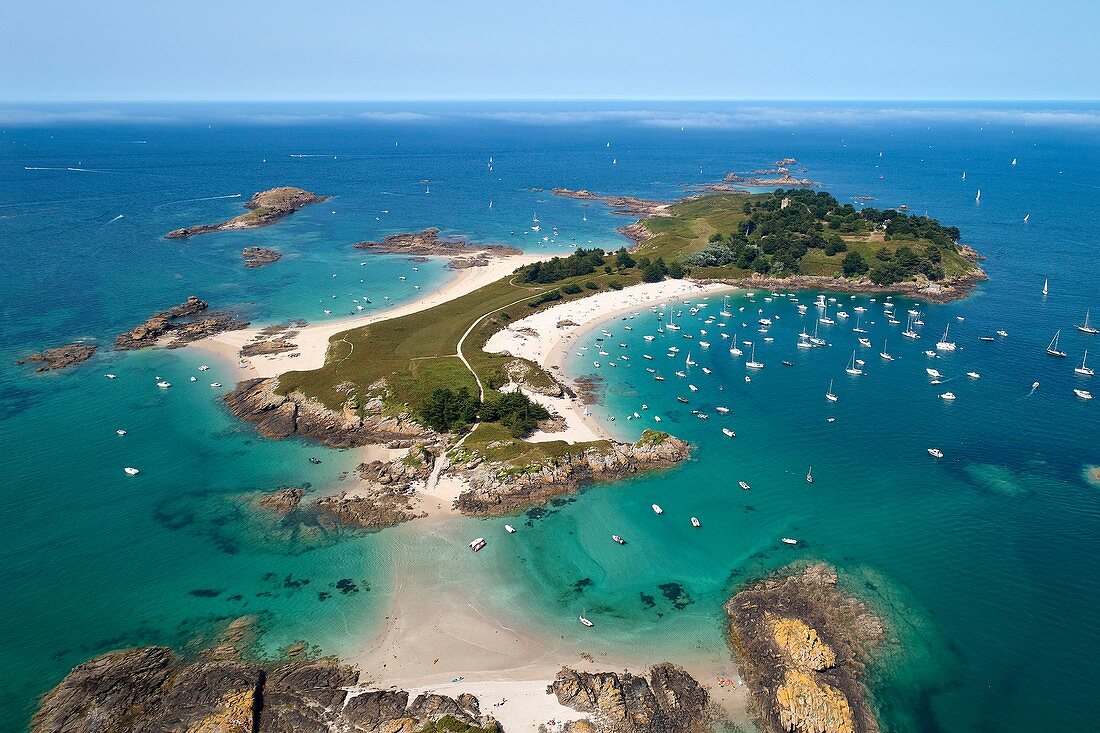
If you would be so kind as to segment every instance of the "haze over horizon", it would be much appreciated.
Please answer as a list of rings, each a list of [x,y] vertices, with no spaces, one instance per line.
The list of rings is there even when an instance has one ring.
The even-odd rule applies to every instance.
[[[920,5],[890,1],[861,7],[799,0],[782,5],[687,2],[674,7],[649,1],[589,3],[566,0],[549,8],[471,0],[460,5],[410,0],[394,10],[339,0],[305,8],[285,0],[226,4],[200,0],[176,7],[126,0],[90,5],[68,1],[8,7],[6,43],[0,46],[0,65],[15,70],[0,88],[0,101],[229,101],[634,100],[1095,100],[1100,86],[1100,49],[1091,38],[1100,16],[1098,7],[1076,0],[1053,2],[1038,11],[1028,3],[931,1]]]

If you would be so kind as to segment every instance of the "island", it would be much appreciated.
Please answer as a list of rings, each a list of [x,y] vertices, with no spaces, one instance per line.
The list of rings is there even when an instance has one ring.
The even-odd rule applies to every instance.
[[[421,231],[389,235],[378,241],[361,241],[352,246],[380,254],[401,254],[416,257],[441,256],[450,257],[449,266],[453,269],[485,265],[489,258],[520,254],[520,250],[501,244],[481,245],[470,243],[461,238],[440,236],[439,229],[432,227]]]
[[[178,348],[195,341],[229,330],[238,330],[247,327],[248,323],[239,320],[231,314],[223,313],[204,314],[208,308],[208,304],[192,294],[181,304],[157,313],[130,331],[117,335],[115,343],[116,350],[133,350],[156,346],[162,342],[169,348]]]
[[[310,204],[326,201],[329,197],[315,194],[300,188],[283,186],[255,193],[245,205],[249,211],[226,221],[215,224],[198,225],[173,230],[165,236],[169,239],[179,239],[214,232],[240,230],[256,228],[272,224]]]
[[[253,246],[242,249],[242,256],[245,266],[249,268],[255,268],[278,261],[282,255],[277,251],[263,247]]]

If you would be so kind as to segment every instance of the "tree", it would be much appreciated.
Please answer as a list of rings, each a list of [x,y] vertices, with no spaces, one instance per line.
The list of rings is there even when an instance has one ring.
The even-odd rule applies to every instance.
[[[448,388],[439,387],[434,389],[427,399],[419,408],[420,419],[427,425],[438,432],[456,432],[460,431],[475,420],[480,406],[480,400],[465,387],[460,387],[456,392]]]
[[[656,260],[647,264],[642,271],[642,278],[644,282],[651,283],[659,282],[665,280],[665,274],[664,270]]]
[[[677,261],[673,261],[667,268],[667,272],[668,276],[674,279],[682,279],[686,274],[684,267]]]
[[[827,240],[824,249],[825,254],[831,256],[847,250],[845,242],[839,237],[832,237]]]
[[[616,253],[616,267],[621,270],[625,270],[634,267],[636,263],[634,259],[625,248],[620,248]]]
[[[860,276],[867,272],[869,267],[865,260],[859,252],[854,251],[848,253],[845,257],[842,264],[844,276],[849,277]]]
[[[499,422],[503,427],[507,428],[513,437],[520,438],[525,436],[532,432],[537,426],[538,421],[549,417],[549,412],[542,406],[532,401],[525,393],[518,391],[501,394],[499,398],[488,401],[482,406],[482,419],[488,422]]]

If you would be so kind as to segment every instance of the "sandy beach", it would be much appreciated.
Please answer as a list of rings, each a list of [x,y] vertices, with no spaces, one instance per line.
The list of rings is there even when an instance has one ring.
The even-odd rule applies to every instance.
[[[291,352],[251,357],[242,360],[248,365],[239,372],[240,378],[263,377],[274,377],[288,371],[317,369],[323,366],[330,339],[333,335],[355,328],[425,310],[466,294],[511,274],[517,268],[545,258],[541,255],[523,254],[503,257],[490,257],[487,265],[456,270],[454,276],[436,290],[418,299],[383,310],[364,315],[337,319],[302,327],[292,339],[298,348]],[[226,332],[195,342],[192,346],[238,363],[241,348],[258,338],[262,329],[258,326],[240,330]]]
[[[560,381],[567,384],[576,392],[576,386],[565,372],[564,366],[568,350],[596,325],[651,305],[689,298],[696,298],[730,290],[729,286],[718,284],[701,285],[687,280],[666,280],[658,283],[645,283],[631,286],[619,291],[608,291],[551,307],[515,322],[492,336],[484,347],[487,352],[504,353],[534,361],[550,371]],[[608,424],[592,415],[584,415],[584,406],[578,398],[556,398],[530,393],[531,398],[562,416],[566,422],[566,430],[552,433],[539,432],[526,439],[533,442],[563,440],[570,443],[583,442],[615,437]]]

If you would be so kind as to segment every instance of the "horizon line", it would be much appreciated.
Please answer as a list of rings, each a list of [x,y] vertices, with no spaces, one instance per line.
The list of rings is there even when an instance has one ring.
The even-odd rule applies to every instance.
[[[758,102],[781,103],[1049,103],[1100,104],[1100,98],[1072,97],[1066,98],[1014,97],[944,97],[940,98],[834,97],[652,97],[445,97],[369,98],[342,97],[304,98],[82,98],[59,99],[0,98],[0,105],[21,104],[49,105],[54,104],[231,104],[256,103],[310,104],[395,103],[411,104],[426,103],[493,103],[516,102],[542,103],[615,102],[643,102],[666,103],[676,102],[713,103],[747,103]]]

